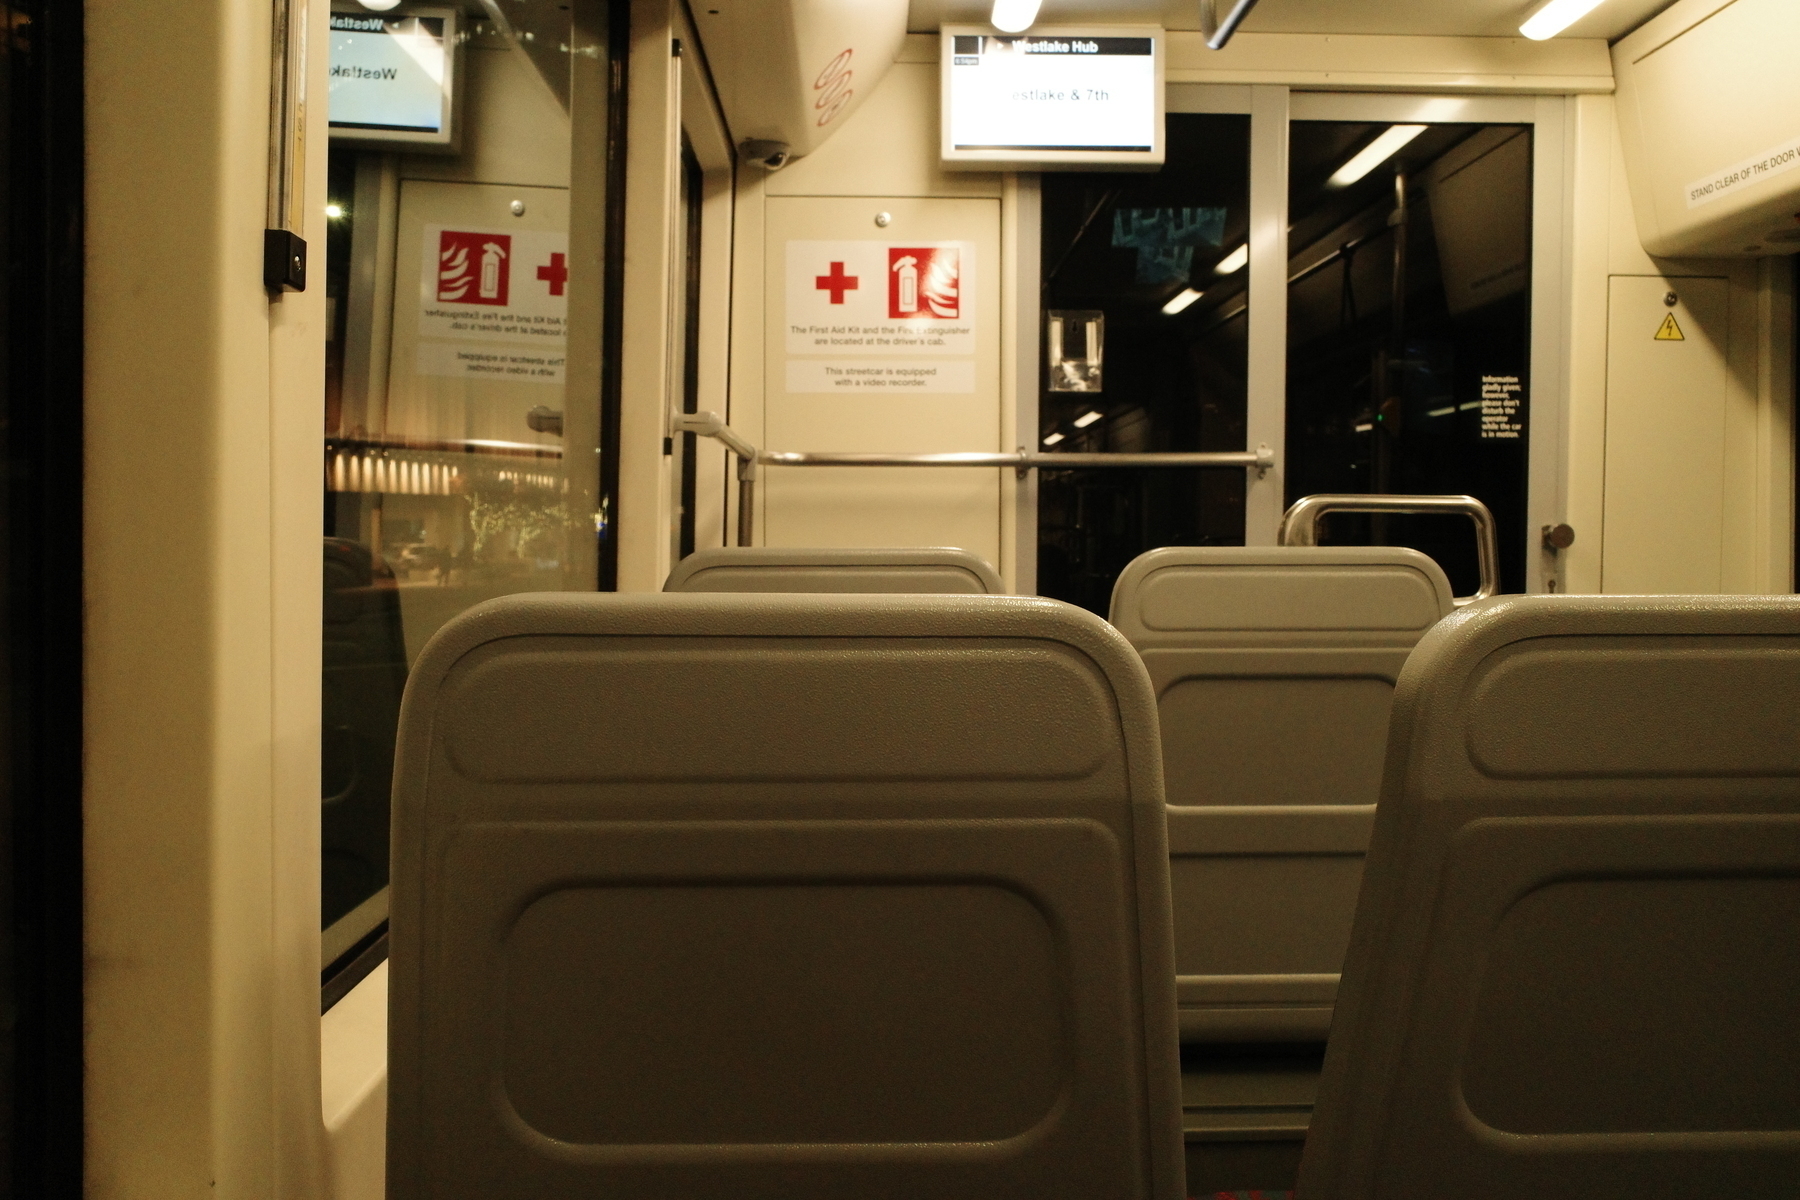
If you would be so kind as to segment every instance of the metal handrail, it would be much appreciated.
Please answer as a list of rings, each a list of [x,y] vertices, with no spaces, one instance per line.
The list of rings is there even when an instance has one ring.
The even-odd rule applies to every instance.
[[[1014,468],[1021,476],[1032,469],[1123,468],[1248,468],[1263,473],[1275,466],[1274,452],[1265,444],[1252,451],[1215,452],[1093,453],[1035,453],[1023,449],[1010,453],[964,452],[917,454],[842,452],[784,452],[760,450],[736,432],[716,412],[674,413],[672,420],[673,430],[714,438],[726,445],[738,457],[739,500],[737,545],[751,545],[757,469],[759,465],[800,466],[869,466]]]
[[[1200,0],[1199,10],[1203,36],[1208,47],[1214,50],[1222,50],[1229,41],[1239,25],[1254,7],[1258,0],[1237,0],[1225,18],[1221,20],[1217,15],[1216,0]]]
[[[925,454],[893,454],[846,452],[760,452],[757,460],[768,465],[801,466],[960,466],[1011,467],[1022,473],[1034,469],[1057,469],[1131,467],[1169,468],[1194,467],[1236,467],[1266,470],[1274,465],[1274,454],[1266,446],[1254,451],[1230,452],[1057,453],[1049,454],[1021,450],[1010,453],[965,452]]]
[[[1279,546],[1316,546],[1319,519],[1331,512],[1430,514],[1460,514],[1468,516],[1475,526],[1480,587],[1473,595],[1453,599],[1458,608],[1498,594],[1499,572],[1496,525],[1490,510],[1480,499],[1466,495],[1382,495],[1324,494],[1302,497],[1286,511],[1276,537]]]

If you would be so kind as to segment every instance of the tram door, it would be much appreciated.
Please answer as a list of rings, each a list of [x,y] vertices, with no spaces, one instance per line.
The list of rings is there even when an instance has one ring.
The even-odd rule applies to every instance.
[[[1154,174],[1046,174],[1042,181],[1043,363],[1038,447],[1044,451],[1244,450],[1256,403],[1283,406],[1282,502],[1317,493],[1473,494],[1493,509],[1499,525],[1503,591],[1526,590],[1534,132],[1531,124],[1291,120],[1286,131],[1286,193],[1256,200],[1272,213],[1251,212],[1251,116],[1170,112],[1166,166]],[[1246,483],[1242,470],[1096,470],[1043,471],[1038,504],[1039,592],[1106,613],[1114,579],[1131,558],[1156,546],[1244,544]],[[1261,400],[1251,398],[1249,226],[1254,218],[1287,228],[1287,258],[1286,290],[1285,386]],[[1459,595],[1477,590],[1475,549],[1465,517],[1330,517],[1320,542],[1414,546],[1441,562]]]
[[[1286,500],[1322,493],[1471,494],[1495,513],[1500,536],[1502,592],[1525,591],[1532,172],[1532,130],[1525,126],[1295,121],[1290,134]],[[1478,588],[1475,548],[1465,517],[1356,515],[1331,517],[1323,543],[1407,545],[1424,551],[1444,566],[1458,595]]]
[[[1245,449],[1246,413],[1250,118],[1243,114],[1171,114],[1166,127],[1167,163],[1155,174],[1046,173],[1042,183],[1044,356],[1038,449],[1047,452],[1233,451]],[[1245,479],[1240,470],[1160,469],[1050,470],[1039,472],[1038,591],[1106,615],[1115,578],[1132,557],[1161,545],[1236,545],[1244,543]]]

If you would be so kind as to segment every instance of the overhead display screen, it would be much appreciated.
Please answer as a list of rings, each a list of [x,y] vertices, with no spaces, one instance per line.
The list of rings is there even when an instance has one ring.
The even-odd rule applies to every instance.
[[[455,12],[447,9],[409,9],[402,13],[332,12],[329,75],[329,123],[334,137],[343,140],[450,146],[452,139]]]
[[[1108,164],[1159,165],[1163,160],[1162,34],[1160,28],[1042,29],[1021,35],[996,35],[979,27],[946,26],[942,30],[942,157],[947,165],[1009,163],[1045,167]]]

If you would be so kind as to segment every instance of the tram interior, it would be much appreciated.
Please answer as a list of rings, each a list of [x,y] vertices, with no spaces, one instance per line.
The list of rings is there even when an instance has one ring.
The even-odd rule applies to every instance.
[[[307,66],[274,66],[315,115],[269,194],[302,197],[281,232],[311,247],[310,279],[270,283],[266,394],[275,420],[265,473],[230,481],[275,546],[267,612],[259,683],[300,732],[273,738],[268,845],[209,850],[213,905],[257,871],[270,895],[268,979],[247,985],[224,935],[155,1005],[215,1004],[214,1076],[278,1080],[206,1148],[159,1153],[152,1053],[110,1028],[151,984],[112,983],[90,1003],[88,1194],[176,1195],[202,1162],[244,1161],[213,1194],[341,1200],[572,1195],[651,1197],[1781,1197],[1800,1175],[1800,623],[1795,591],[1795,250],[1800,248],[1800,10],[1788,0],[696,0],[290,0],[276,10]],[[91,725],[88,865],[94,961],[135,961],[130,894],[156,906],[156,869],[108,821],[142,790],[127,713]],[[118,511],[102,472],[132,458],[132,427],[90,398],[90,529]],[[94,552],[92,646],[140,627],[124,564]],[[183,1078],[167,1121],[226,1111],[229,1088]],[[267,1034],[233,1032],[229,994],[269,993]],[[1017,119],[1018,145],[957,80],[1017,70],[982,102]],[[87,87],[130,57],[98,29]],[[122,224],[91,190],[96,262]],[[137,696],[128,654],[86,684]]]
[[[1499,561],[1483,565],[1465,513],[1345,512],[1319,527],[1316,549],[1249,548],[1248,471],[1041,465],[1036,478],[1036,592],[1111,618],[1141,652],[1156,688],[1167,802],[1180,1077],[1179,1103],[1188,1194],[1290,1191],[1313,1117],[1351,928],[1382,783],[1390,701],[1413,642],[1456,610],[1451,597],[1555,588],[1527,575],[1532,405],[1517,401],[1532,375],[1535,122],[1290,119],[1287,123],[1283,506],[1314,494],[1478,496],[1492,518]],[[611,532],[601,482],[607,180],[606,8],[591,1],[467,12],[458,153],[399,152],[346,131],[330,148],[327,289],[323,907],[326,951],[346,982],[383,955],[426,954],[448,878],[415,880],[412,944],[388,936],[392,757],[405,681],[440,628],[483,600],[523,593],[592,591]],[[936,984],[966,995],[967,1046],[910,1000],[871,1026],[869,990],[907,990],[867,962],[821,994],[776,972],[756,983],[753,945],[786,936],[824,972],[843,954],[792,896],[761,918],[657,914],[650,899],[580,911],[579,889],[525,909],[564,926],[542,953],[612,961],[681,1015],[664,1034],[613,977],[544,979],[531,1004],[546,1068],[540,1101],[514,1098],[528,1124],[561,1141],[687,1143],[983,1140],[976,1108],[962,1127],[933,1093],[956,1058],[1003,1129],[1006,1089],[1026,1086],[1051,1034],[1024,1013],[1055,995],[996,929],[985,967],[950,934],[975,913],[914,914],[943,944],[910,969],[978,976]],[[1036,178],[1042,352],[1035,435],[1046,455],[1243,450],[1251,427],[1252,112],[1168,112],[1159,169],[1046,171]],[[764,474],[763,550],[733,550],[723,449],[685,431],[669,461],[671,591],[966,591],[891,551],[780,550],[819,544],[882,545],[870,522],[822,519],[820,502],[858,504],[855,484]],[[427,1015],[397,1060],[389,1126],[396,1184],[480,1150],[483,1120],[456,1107],[461,1075]],[[793,383],[765,398],[762,434],[802,449],[906,451],[920,435],[819,406],[886,406],[954,438],[929,397],[816,397]],[[700,410],[701,272],[705,173],[684,130],[670,237],[681,410]],[[937,169],[896,229],[919,240],[970,238],[981,264],[959,280],[984,374],[982,271],[998,268],[977,204],[934,195],[982,189]],[[769,197],[764,322],[798,324],[794,274],[812,223],[848,244],[847,202]],[[894,468],[848,467],[893,505],[970,507],[980,483],[915,484]],[[489,323],[445,288],[482,291],[475,255],[499,248],[512,287]],[[785,741],[815,725],[771,676],[758,683],[774,714],[762,737]],[[1093,1113],[1066,1126],[1087,1148],[1083,1194],[1106,1192],[1102,1122]],[[679,1186],[769,1186],[752,1165],[728,1159]],[[601,675],[544,684],[557,706],[625,687]],[[990,525],[970,556],[982,591],[1005,592]],[[979,1186],[1000,1195],[1059,1159],[1048,1149]],[[793,192],[810,198],[861,182],[827,163]],[[1792,906],[1792,879],[1766,896],[1765,949]],[[428,1003],[458,986],[421,965],[401,975]],[[563,734],[633,740],[619,711]],[[877,1173],[924,1189],[944,1166],[926,1161]],[[672,698],[654,703],[666,723],[719,721]],[[670,922],[658,943],[617,943],[617,927]],[[572,1034],[572,1013],[621,1030],[590,1045]],[[1166,1141],[1150,1137],[1153,1191],[1167,1191]],[[978,742],[976,708],[955,697],[958,736]],[[825,282],[858,287],[851,267],[827,254]],[[827,1189],[863,1183],[867,1169],[824,1174]],[[838,731],[843,744],[880,742],[871,725]],[[1539,1122],[1527,1085],[1508,1081],[1512,1099]],[[510,941],[487,970],[521,971]],[[1477,1154],[1445,1155],[1448,1186]],[[557,754],[526,721],[519,743]],[[418,1140],[413,1121],[462,1132]],[[800,763],[842,752],[809,740]],[[694,771],[665,758],[645,778]],[[1796,982],[1778,953],[1768,983]],[[500,728],[517,717],[475,701]],[[894,703],[860,683],[860,703]]]

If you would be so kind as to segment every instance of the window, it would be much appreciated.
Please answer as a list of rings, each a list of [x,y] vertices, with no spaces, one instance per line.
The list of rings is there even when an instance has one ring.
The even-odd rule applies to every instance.
[[[0,667],[0,1014],[0,1191],[19,1196],[79,1195],[83,1181],[84,913],[83,804],[83,507],[84,503],[83,312],[83,35],[81,7],[26,1],[0,5],[9,39],[0,66],[0,234],[7,266],[0,292],[0,465],[8,482],[0,509],[0,629],[6,644]]]
[[[1166,129],[1167,164],[1156,173],[1045,175],[1042,188],[1044,363],[1040,386],[1038,448],[1047,452],[1240,450],[1246,438],[1247,361],[1246,318],[1250,121],[1243,115],[1170,114]],[[1241,470],[1106,469],[1042,471],[1038,491],[1038,591],[1105,614],[1118,572],[1136,555],[1160,545],[1242,544],[1244,533],[1244,478]]]
[[[1286,502],[1320,493],[1473,494],[1495,513],[1502,541],[1502,591],[1524,591],[1531,256],[1532,129],[1521,125],[1295,121],[1290,131]],[[1457,595],[1472,594],[1479,586],[1474,544],[1463,516],[1341,516],[1328,520],[1321,542],[1407,545],[1425,551],[1445,567]]]
[[[1038,448],[1044,452],[1272,449],[1276,466],[1265,475],[1235,470],[1099,469],[1041,472],[1036,505],[1038,591],[1105,613],[1116,574],[1137,554],[1160,545],[1271,544],[1284,506],[1318,492],[1476,495],[1495,513],[1501,541],[1502,590],[1527,591],[1543,586],[1533,513],[1554,513],[1561,391],[1556,274],[1538,266],[1561,258],[1561,98],[1378,96],[1171,84],[1167,163],[1157,174],[1044,174],[1040,187],[1042,304]],[[1441,561],[1460,595],[1476,589],[1473,540],[1463,517],[1340,517],[1327,521],[1322,541],[1411,545]]]
[[[408,670],[429,638],[455,615],[483,600],[519,591],[593,590],[609,583],[608,520],[611,481],[604,472],[609,346],[616,339],[617,212],[623,6],[574,0],[468,22],[455,73],[459,121],[450,151],[361,139],[353,127],[332,130],[326,282],[329,314],[324,433],[324,627],[322,787],[322,923],[324,961],[341,969],[373,947],[385,926],[390,784],[399,701]],[[404,7],[385,15],[394,30],[411,30]]]

